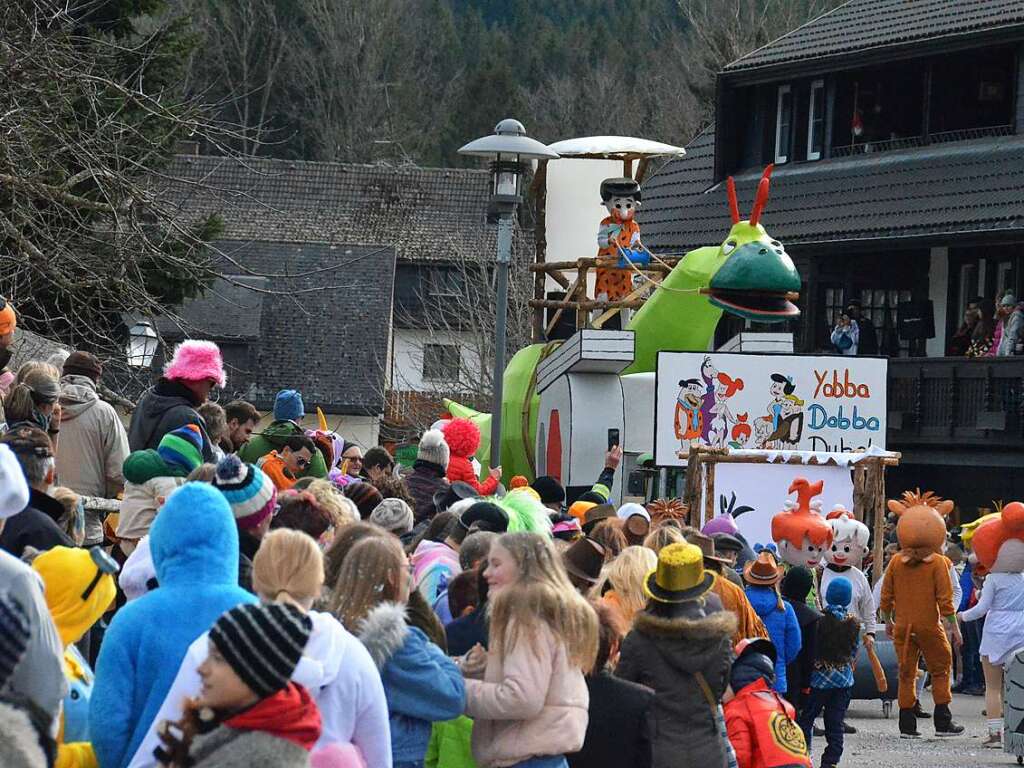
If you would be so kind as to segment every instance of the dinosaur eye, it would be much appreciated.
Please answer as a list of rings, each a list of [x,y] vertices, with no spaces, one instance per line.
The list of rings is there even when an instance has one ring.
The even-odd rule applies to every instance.
[[[730,240],[725,243],[722,248],[724,255],[728,255],[735,249],[737,245],[735,241]]]

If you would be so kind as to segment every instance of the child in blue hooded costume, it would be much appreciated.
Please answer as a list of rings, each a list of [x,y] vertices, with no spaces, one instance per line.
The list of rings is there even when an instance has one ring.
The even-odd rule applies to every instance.
[[[794,609],[789,603],[782,600],[777,586],[782,577],[782,570],[777,559],[777,550],[774,544],[764,546],[757,544],[754,548],[757,555],[756,559],[747,563],[742,574],[746,584],[745,593],[754,610],[762,620],[777,651],[775,666],[776,674],[774,689],[780,694],[788,691],[787,666],[796,660],[802,645],[801,631]]]
[[[189,645],[201,634],[209,629],[221,614],[241,603],[256,603],[256,597],[238,586],[238,534],[232,512],[224,495],[210,485],[192,482],[174,491],[158,514],[150,531],[151,552],[159,587],[123,607],[114,618],[106,634],[97,663],[90,708],[90,729],[95,753],[102,768],[122,768],[130,761],[164,700]]]

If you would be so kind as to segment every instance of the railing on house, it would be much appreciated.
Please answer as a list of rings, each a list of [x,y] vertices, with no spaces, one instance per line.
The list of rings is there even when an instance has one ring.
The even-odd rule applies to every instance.
[[[926,135],[895,138],[884,140],[861,141],[847,145],[832,147],[831,156],[835,158],[848,156],[892,151],[935,144],[961,141],[989,137],[1014,135],[1014,125],[994,126],[932,133]]]
[[[888,448],[898,450],[913,447],[967,447],[1002,450],[1021,450],[1024,446],[1024,358],[894,358],[889,360],[888,405]]]

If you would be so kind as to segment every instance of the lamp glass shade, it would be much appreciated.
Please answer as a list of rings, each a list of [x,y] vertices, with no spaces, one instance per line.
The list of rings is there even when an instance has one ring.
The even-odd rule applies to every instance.
[[[126,351],[128,366],[136,368],[146,368],[152,365],[158,346],[158,336],[148,321],[140,321],[131,327]]]

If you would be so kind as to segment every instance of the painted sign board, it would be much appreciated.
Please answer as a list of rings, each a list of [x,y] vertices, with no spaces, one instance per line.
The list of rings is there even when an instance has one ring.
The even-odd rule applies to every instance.
[[[720,447],[826,452],[849,452],[872,447],[885,449],[887,401],[887,359],[862,357],[661,351],[658,357],[655,404],[655,461],[660,466],[685,466],[691,444]]]

